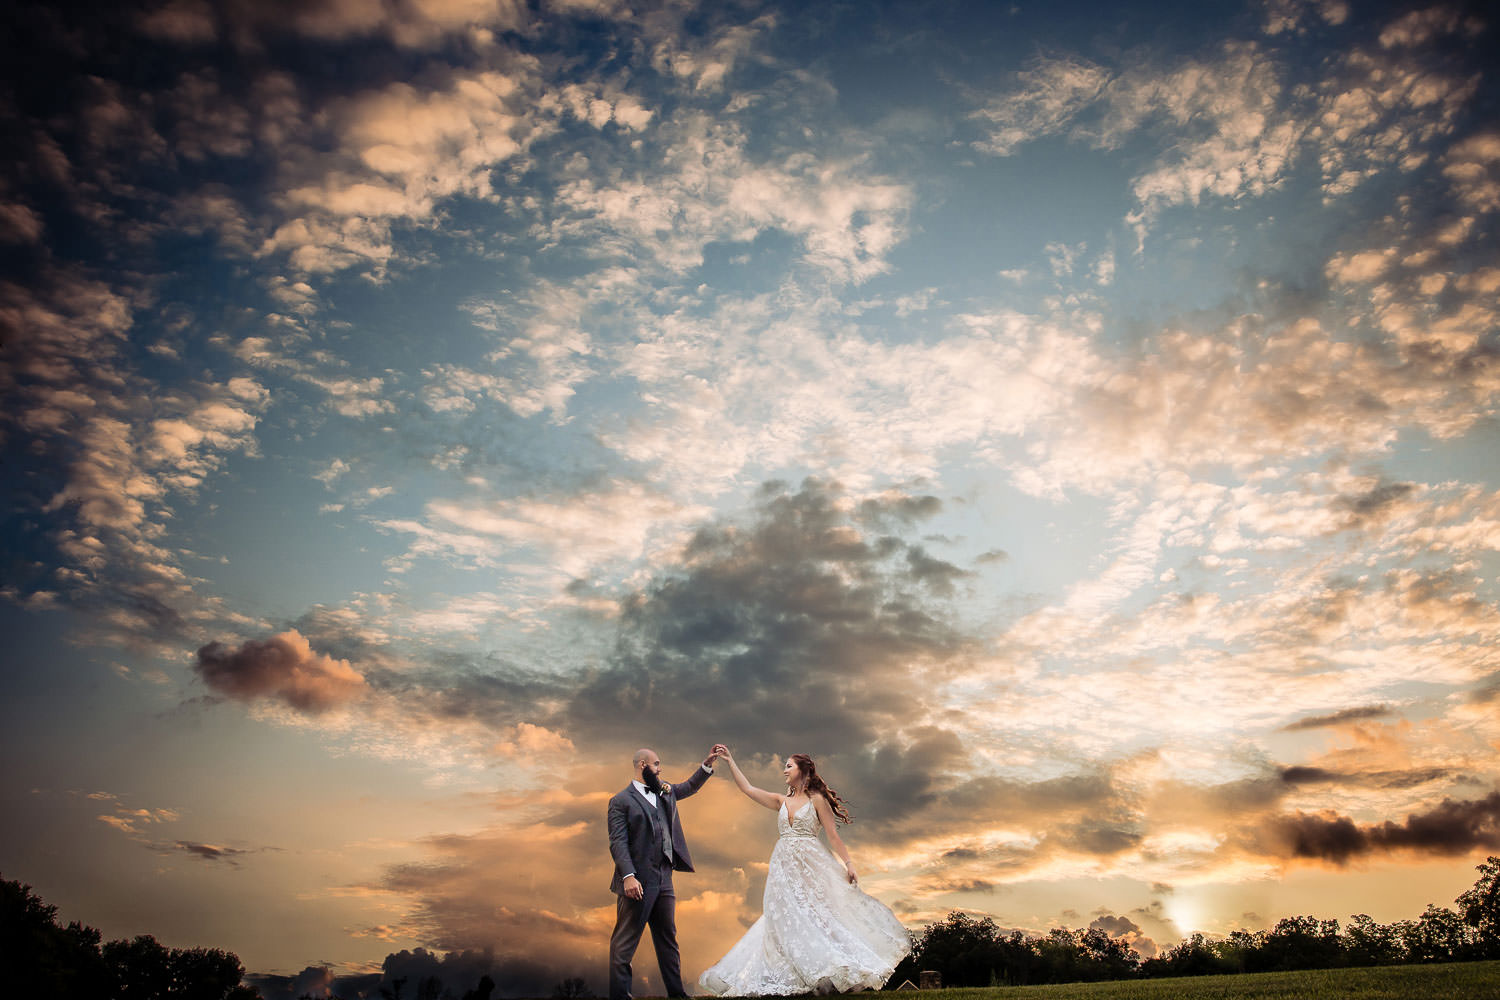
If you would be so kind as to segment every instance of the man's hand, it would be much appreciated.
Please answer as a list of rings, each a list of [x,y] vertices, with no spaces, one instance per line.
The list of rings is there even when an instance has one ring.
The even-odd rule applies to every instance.
[[[639,880],[633,875],[629,875],[623,881],[624,894],[629,898],[633,900],[641,900],[644,895],[644,890]]]
[[[727,748],[720,744],[716,744],[711,750],[709,754],[703,763],[703,767],[711,769],[719,758],[727,754]]]

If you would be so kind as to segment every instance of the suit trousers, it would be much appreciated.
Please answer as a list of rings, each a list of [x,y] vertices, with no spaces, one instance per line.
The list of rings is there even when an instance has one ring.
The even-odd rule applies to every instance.
[[[645,892],[643,899],[634,901],[622,893],[617,898],[617,919],[610,941],[610,1000],[630,1000],[633,974],[631,963],[645,929],[649,926],[665,993],[669,997],[687,997],[681,976],[680,955],[675,928],[675,898],[670,865],[663,857],[658,863],[658,870],[641,881]]]

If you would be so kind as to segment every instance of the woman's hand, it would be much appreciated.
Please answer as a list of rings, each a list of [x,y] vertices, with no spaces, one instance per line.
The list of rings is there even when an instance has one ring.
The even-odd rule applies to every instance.
[[[712,753],[714,756],[729,762],[734,761],[728,747],[722,744],[715,744],[712,749]]]
[[[846,862],[845,866],[848,882],[852,885],[857,885],[858,881],[856,872],[851,862]]]

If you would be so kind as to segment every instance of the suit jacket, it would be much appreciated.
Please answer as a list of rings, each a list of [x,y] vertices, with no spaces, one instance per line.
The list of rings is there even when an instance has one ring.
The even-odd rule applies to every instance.
[[[610,891],[623,895],[623,878],[633,872],[644,886],[656,880],[657,858],[661,853],[661,843],[653,808],[632,782],[610,799],[607,813],[610,850],[615,863]],[[677,812],[676,801],[692,796],[711,775],[699,765],[685,782],[672,784],[664,783],[658,798],[665,820],[670,826],[673,851],[673,871],[694,871]]]

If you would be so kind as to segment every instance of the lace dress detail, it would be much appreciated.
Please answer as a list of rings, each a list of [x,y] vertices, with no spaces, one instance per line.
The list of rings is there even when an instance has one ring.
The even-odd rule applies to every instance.
[[[785,802],[778,811],[779,838],[770,858],[761,916],[720,961],[701,974],[700,985],[713,994],[751,997],[840,992],[881,987],[910,949],[910,935],[888,907],[848,882],[844,867],[818,839],[819,819],[810,801],[789,817]]]

